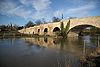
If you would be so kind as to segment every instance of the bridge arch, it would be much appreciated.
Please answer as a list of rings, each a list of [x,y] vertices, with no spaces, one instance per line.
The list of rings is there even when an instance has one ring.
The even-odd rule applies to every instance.
[[[43,31],[43,35],[47,35],[48,31],[48,28],[44,28]]]
[[[37,29],[38,35],[40,33],[40,29]]]
[[[55,27],[53,30],[53,32],[57,32],[61,30],[60,29],[59,27]]]
[[[68,34],[71,32],[73,32],[79,35],[81,31],[82,32],[85,30],[91,30],[92,28],[92,31],[98,32],[99,31],[100,33],[99,29],[100,31],[100,28],[94,25],[90,24],[84,24],[80,25],[76,25],[70,28],[68,32]]]
[[[44,31],[44,33],[47,33],[48,32],[48,28],[45,28]]]
[[[56,35],[60,33],[60,28],[58,27],[54,27],[52,31],[53,35]]]
[[[69,28],[69,30],[70,30],[76,27],[81,26],[85,26],[98,28],[100,29],[100,27],[97,26],[92,24],[77,24],[79,25],[75,25]]]

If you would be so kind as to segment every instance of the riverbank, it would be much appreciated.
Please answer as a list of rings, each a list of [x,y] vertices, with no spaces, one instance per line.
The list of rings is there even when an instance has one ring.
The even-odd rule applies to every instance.
[[[80,62],[83,67],[99,67],[100,65],[100,47],[97,48],[92,52],[90,54],[86,55],[80,57]]]
[[[60,38],[64,38],[61,36],[55,36],[57,35],[53,36],[45,35],[31,34],[26,34],[20,33],[17,31],[1,31],[0,34],[0,38],[9,38],[22,37],[49,37]],[[75,33],[72,33],[72,32],[68,34],[67,37],[73,37],[84,36],[88,35],[93,36],[100,36],[100,34],[91,34],[93,33],[90,34],[84,33],[84,35],[79,35]],[[82,32],[82,34],[83,34],[83,33]]]
[[[4,31],[0,32],[0,38],[11,38],[15,37],[13,38],[18,37],[24,37],[22,36],[27,37],[31,35],[29,35],[23,34],[16,31]]]
[[[14,38],[27,37],[35,37],[33,38],[38,37],[52,37],[54,36],[44,35],[30,34],[26,34],[20,33],[16,31],[2,31],[4,32],[0,32],[0,38]]]

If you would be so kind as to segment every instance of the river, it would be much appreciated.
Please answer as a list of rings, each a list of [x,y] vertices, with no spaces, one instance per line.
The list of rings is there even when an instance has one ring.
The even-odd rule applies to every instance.
[[[49,37],[41,38],[43,37],[39,38],[40,37],[36,38],[8,38],[0,39],[0,67],[86,67],[81,65],[83,64],[80,63],[80,57],[87,55],[89,55],[94,52],[95,52],[97,48],[100,48],[100,36],[82,36],[80,37],[69,37],[65,39],[55,38]]]

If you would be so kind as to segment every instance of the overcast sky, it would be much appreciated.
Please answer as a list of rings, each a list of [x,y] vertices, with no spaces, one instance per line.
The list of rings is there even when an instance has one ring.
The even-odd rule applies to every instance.
[[[0,0],[0,25],[3,24],[9,24],[10,22],[14,24],[20,25],[24,25],[30,20],[34,22],[34,21],[38,19],[45,18],[46,21],[51,21],[53,16],[61,18],[62,13],[63,14],[65,19],[69,17],[81,17],[96,16],[100,16],[100,0]]]

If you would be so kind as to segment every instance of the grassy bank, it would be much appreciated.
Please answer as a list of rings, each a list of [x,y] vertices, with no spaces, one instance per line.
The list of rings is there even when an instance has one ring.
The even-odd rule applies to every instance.
[[[1,32],[0,33],[0,38],[11,38],[20,37],[18,38],[23,37],[51,37],[53,36],[45,35],[41,35],[33,34],[35,35],[31,34],[26,34],[20,33],[16,31],[3,31]]]
[[[23,34],[16,31],[3,31],[1,32],[0,33],[0,38],[5,38],[18,37],[31,37],[33,35]]]

